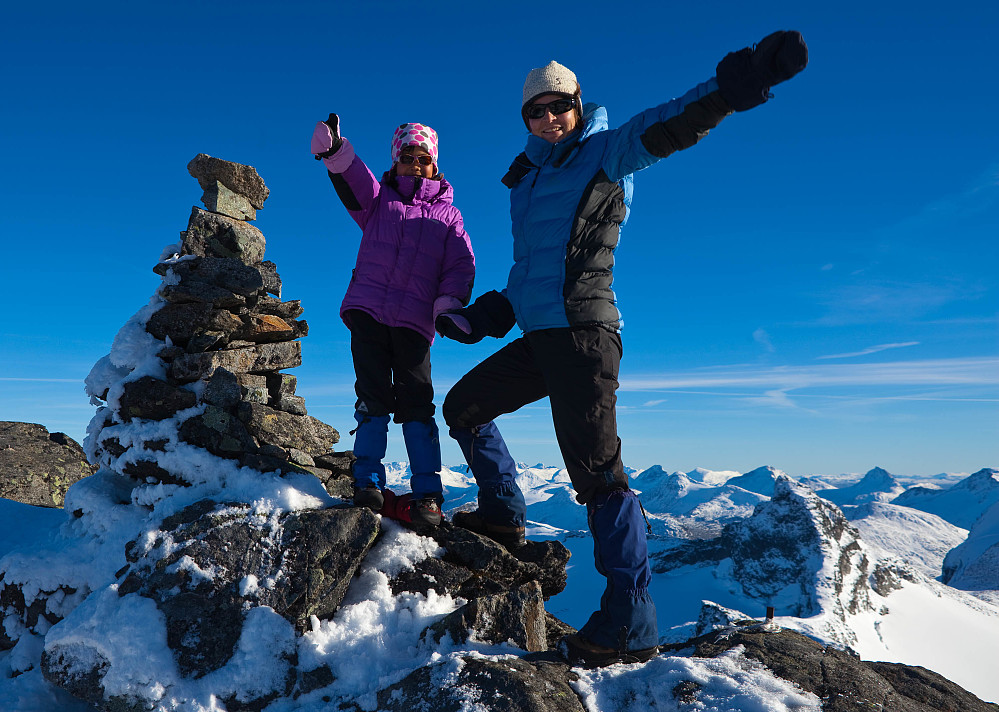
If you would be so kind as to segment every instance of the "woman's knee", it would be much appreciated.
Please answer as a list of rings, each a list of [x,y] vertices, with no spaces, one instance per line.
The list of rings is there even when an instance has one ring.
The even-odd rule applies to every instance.
[[[483,421],[478,417],[481,412],[479,405],[473,400],[463,396],[456,385],[446,396],[442,408],[442,413],[445,423],[451,428],[471,428],[481,425]]]

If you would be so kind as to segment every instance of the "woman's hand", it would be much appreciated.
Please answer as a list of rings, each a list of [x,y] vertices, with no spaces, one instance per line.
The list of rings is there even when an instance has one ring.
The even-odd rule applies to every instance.
[[[716,77],[721,95],[734,111],[745,111],[767,101],[771,87],[792,77],[804,69],[808,61],[808,49],[800,32],[780,30],[763,38],[757,45],[728,54],[716,67]]]

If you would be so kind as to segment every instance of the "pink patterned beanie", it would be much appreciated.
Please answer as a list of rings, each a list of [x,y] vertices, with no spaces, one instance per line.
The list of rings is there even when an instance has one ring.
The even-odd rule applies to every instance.
[[[438,137],[436,132],[429,126],[419,123],[404,123],[395,129],[392,142],[391,150],[392,164],[397,163],[404,148],[408,146],[417,146],[423,148],[431,155],[436,166],[438,162]]]

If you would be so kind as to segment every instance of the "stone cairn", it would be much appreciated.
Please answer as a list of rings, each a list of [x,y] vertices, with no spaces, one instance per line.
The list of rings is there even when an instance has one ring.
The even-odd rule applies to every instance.
[[[0,568],[0,651],[23,644],[39,657],[21,664],[18,674],[38,665],[45,679],[103,712],[166,709],[166,698],[184,704],[208,690],[230,712],[258,712],[274,700],[337,689],[334,667],[324,660],[298,660],[298,639],[318,621],[332,619],[384,526],[369,509],[342,503],[319,508],[277,512],[241,500],[223,488],[152,523],[123,545],[120,569],[88,578],[76,571],[55,590],[35,591],[31,571]],[[96,365],[87,383],[90,395],[103,402],[88,431],[88,454],[100,469],[89,484],[67,495],[67,507],[92,537],[113,506],[132,507],[175,494],[157,485],[197,486],[203,463],[218,458],[262,473],[312,473],[335,498],[350,499],[352,454],[334,452],[338,431],[308,415],[294,378],[283,372],[302,363],[300,340],[309,331],[299,301],[281,301],[281,282],[274,264],[263,260],[265,240],[250,222],[269,192],[254,169],[200,154],[187,167],[203,188],[206,210],[195,207],[179,244],[168,249],[153,270],[164,278],[155,299],[120,331],[111,354]],[[430,533],[438,545],[436,554],[394,573],[388,585],[393,596],[448,595],[466,602],[421,632],[428,644],[507,643],[533,653],[547,652],[570,627],[545,611],[544,601],[565,589],[569,551],[558,541],[531,542],[512,554],[491,540],[445,522]],[[137,665],[133,651],[114,646],[111,632],[131,625],[132,608],[121,600],[151,599],[163,619],[162,629],[147,633],[172,652],[177,673],[152,659]],[[255,609],[265,607],[286,620],[278,638],[266,646],[271,680],[245,682],[238,673],[210,675],[232,664],[238,671],[240,640],[258,635]],[[78,541],[69,556],[86,555],[88,541]]]
[[[176,252],[169,248],[153,270],[164,278],[157,293],[166,303],[148,318],[145,331],[165,344],[157,354],[165,366],[166,380],[145,376],[126,383],[117,403],[117,412],[107,408],[103,428],[135,419],[164,420],[187,408],[204,405],[203,413],[182,421],[178,438],[215,455],[267,473],[312,472],[334,496],[350,495],[350,452],[333,452],[340,434],[332,427],[307,414],[304,398],[295,394],[297,378],[283,371],[302,364],[300,339],[309,333],[300,300],[281,301],[281,279],[273,262],[264,260],[265,237],[251,222],[270,192],[254,168],[199,154],[188,165],[188,171],[201,184],[205,209],[194,207]],[[96,464],[111,469],[121,457],[121,473],[147,484],[189,484],[183,471],[174,472],[162,466],[154,455],[167,443],[155,440],[126,446],[111,431],[94,436]],[[142,447],[149,456],[137,451],[122,459],[129,448]],[[108,401],[107,391],[99,398]]]

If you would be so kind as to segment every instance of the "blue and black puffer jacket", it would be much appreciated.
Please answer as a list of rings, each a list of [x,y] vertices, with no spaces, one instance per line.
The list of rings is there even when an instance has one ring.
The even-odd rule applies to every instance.
[[[555,145],[530,134],[525,152],[519,155],[502,181],[511,189],[511,212],[514,241],[514,261],[505,292],[514,309],[518,325],[526,332],[597,324],[619,331],[622,322],[613,288],[614,252],[618,244],[620,228],[627,222],[631,204],[633,173],[696,143],[732,111],[719,94],[716,80],[712,78],[679,98],[642,112],[617,129],[609,130],[606,109],[593,103],[584,105],[583,127]]]

